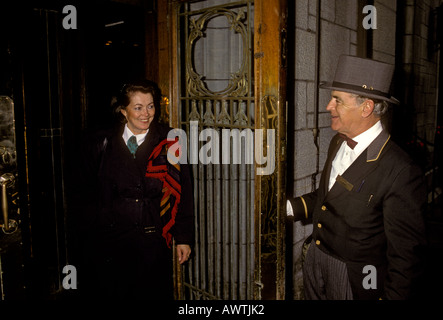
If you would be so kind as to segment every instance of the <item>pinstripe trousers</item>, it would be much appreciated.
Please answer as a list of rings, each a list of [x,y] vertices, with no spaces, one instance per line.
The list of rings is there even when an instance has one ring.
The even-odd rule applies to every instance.
[[[305,297],[308,300],[352,300],[353,296],[351,286],[348,277],[346,264],[343,262],[321,251],[315,244],[311,244],[308,250],[303,267],[303,274]]]

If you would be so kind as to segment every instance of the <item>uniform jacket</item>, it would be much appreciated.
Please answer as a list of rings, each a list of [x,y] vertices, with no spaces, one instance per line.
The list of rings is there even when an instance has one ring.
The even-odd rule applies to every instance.
[[[345,262],[347,266],[349,278],[355,299],[376,299],[380,298],[395,299],[411,298],[419,282],[422,271],[422,258],[425,242],[424,213],[426,201],[426,192],[423,173],[400,148],[392,141],[387,131],[383,131],[341,176],[328,192],[328,185],[332,162],[343,141],[338,134],[332,139],[318,189],[314,192],[291,200],[295,220],[312,218],[313,224],[312,245],[316,245],[323,251]],[[366,289],[363,285],[364,278],[370,275],[370,271],[364,270],[365,266],[375,266],[377,283],[376,288]]]

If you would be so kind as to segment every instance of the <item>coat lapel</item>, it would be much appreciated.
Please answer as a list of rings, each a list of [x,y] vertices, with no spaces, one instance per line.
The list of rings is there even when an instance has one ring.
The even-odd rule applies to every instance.
[[[123,136],[124,126],[120,126],[118,129],[113,132],[113,139],[118,149],[118,150],[122,152],[122,156],[124,154],[125,158],[127,156],[133,157],[128,148],[123,138]]]
[[[150,155],[154,149],[159,143],[161,139],[159,132],[157,123],[153,122],[150,126],[148,133],[143,143],[139,147],[136,152],[136,157],[135,162],[139,168],[141,168],[144,172],[148,163],[148,159]]]
[[[161,141],[161,136],[159,128],[157,122],[153,122],[150,126],[148,133],[144,141],[137,149],[136,154],[136,158],[134,159],[123,139],[122,134],[123,136],[124,125],[118,130],[116,131],[115,138],[117,145],[118,149],[122,151],[121,156],[126,160],[124,160],[128,167],[135,173],[139,174],[140,172],[145,173],[149,155],[151,154],[155,147]]]
[[[329,192],[326,193],[326,200],[330,200],[341,195],[342,194],[351,191],[357,191],[363,179],[376,169],[379,163],[380,156],[390,138],[390,136],[384,129],[368,147],[352,164],[343,174],[341,178],[338,179]],[[333,157],[328,163],[328,182],[331,169]]]
[[[323,186],[323,193],[325,196],[328,192],[328,189],[331,171],[332,166],[332,162],[334,159],[343,141],[343,140],[338,134],[332,139],[331,144],[328,153],[328,155],[324,168],[321,181],[319,186]]]

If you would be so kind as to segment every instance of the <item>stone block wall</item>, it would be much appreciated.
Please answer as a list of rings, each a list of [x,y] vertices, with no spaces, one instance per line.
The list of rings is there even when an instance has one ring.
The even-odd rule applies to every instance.
[[[402,46],[399,56],[402,68],[402,75],[408,88],[400,98],[404,100],[407,111],[415,116],[416,120],[409,129],[416,134],[421,141],[432,143],[434,142],[436,122],[438,91],[438,52],[432,48],[434,44],[430,40],[431,17],[434,9],[443,3],[441,0],[433,0],[413,1],[409,0],[405,2],[403,9],[403,27],[405,31],[401,38]],[[427,145],[428,153],[433,151],[432,145]]]

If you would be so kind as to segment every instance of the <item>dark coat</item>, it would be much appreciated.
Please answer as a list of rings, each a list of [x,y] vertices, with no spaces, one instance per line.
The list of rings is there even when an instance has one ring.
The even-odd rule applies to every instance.
[[[426,202],[426,190],[422,171],[411,160],[391,139],[387,132],[383,131],[343,174],[328,192],[329,179],[333,160],[343,140],[337,135],[332,139],[318,189],[314,192],[291,200],[295,220],[301,220],[312,217],[313,224],[312,245],[316,245],[323,251],[345,262],[347,266],[349,278],[355,299],[403,299],[413,297],[422,272],[425,241],[424,213]],[[373,265],[377,272],[377,289],[364,289],[362,280],[370,274],[362,272],[366,265]]]
[[[170,128],[153,121],[144,142],[137,148],[135,160],[129,151],[122,137],[123,125],[116,129],[95,134],[85,145],[85,150],[81,168],[81,178],[84,183],[81,200],[83,209],[79,214],[80,218],[79,228],[84,231],[87,255],[86,263],[89,279],[93,282],[93,286],[108,296],[134,298],[153,298],[160,299],[172,297],[172,253],[161,234],[163,225],[160,219],[160,201],[162,197],[162,182],[157,179],[145,177],[149,155],[158,144],[167,137]],[[193,195],[189,167],[182,163],[180,173],[180,180],[182,187],[181,198],[175,224],[171,231],[177,244],[193,244]]]

